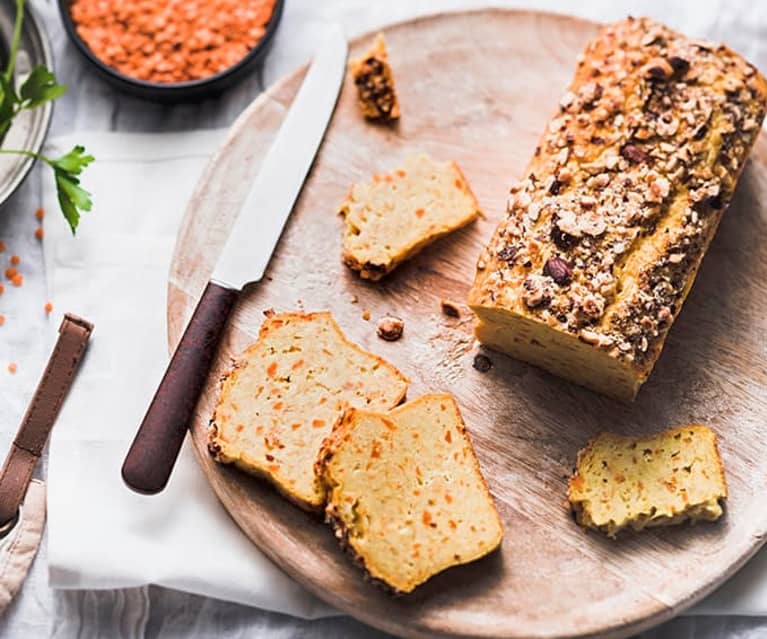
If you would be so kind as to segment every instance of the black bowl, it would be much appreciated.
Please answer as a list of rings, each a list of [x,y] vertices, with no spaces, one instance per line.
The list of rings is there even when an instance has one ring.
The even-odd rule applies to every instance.
[[[273,12],[262,38],[240,61],[223,71],[211,76],[196,80],[174,83],[155,83],[133,78],[122,74],[99,59],[78,34],[69,9],[72,0],[57,0],[65,28],[70,38],[81,53],[93,66],[101,77],[117,88],[138,97],[159,102],[180,102],[201,100],[216,95],[245,77],[251,70],[265,55],[269,49],[282,16],[284,0],[276,0]]]

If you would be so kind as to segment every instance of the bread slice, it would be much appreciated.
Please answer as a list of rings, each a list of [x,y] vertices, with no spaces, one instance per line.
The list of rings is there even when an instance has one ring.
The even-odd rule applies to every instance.
[[[350,406],[385,411],[397,405],[404,398],[409,381],[393,365],[349,342],[328,311],[307,314],[293,313],[278,314],[267,319],[261,327],[258,340],[246,349],[222,381],[220,395],[210,427],[209,450],[219,462],[234,464],[248,472],[265,477],[290,499],[306,509],[320,510],[324,502],[324,490],[314,474],[314,464],[323,441],[344,411]]]
[[[354,409],[347,411],[324,446],[318,462],[319,473],[328,489],[327,518],[335,530],[336,535],[364,567],[369,575],[399,593],[407,593],[436,574],[452,566],[467,563],[486,555],[499,546],[502,536],[501,522],[481,473],[457,405],[449,394],[434,394],[421,397],[386,414]]]
[[[392,271],[397,265],[435,240],[475,220],[479,213],[477,201],[457,164],[451,161],[441,162],[422,154],[406,158],[403,167],[387,174],[375,175],[371,182],[354,184],[340,210],[346,222],[343,240],[343,258],[346,264],[366,279],[377,280]]]
[[[370,48],[362,57],[351,61],[350,66],[353,79],[358,90],[358,103],[363,114],[367,118],[384,122],[397,120],[400,116],[400,108],[395,87],[394,79],[383,33],[378,33]]]
[[[684,521],[717,520],[723,512],[720,502],[728,496],[723,465],[718,451],[715,433],[705,425],[680,426],[647,438],[633,438],[607,433],[601,434],[578,454],[576,471],[569,483],[568,497],[578,523],[585,527],[597,529],[612,537],[627,526],[637,531],[647,527],[678,524]]]

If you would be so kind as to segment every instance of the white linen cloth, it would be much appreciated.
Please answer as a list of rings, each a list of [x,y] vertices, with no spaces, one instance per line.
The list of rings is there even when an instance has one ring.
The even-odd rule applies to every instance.
[[[298,590],[263,558],[236,529],[215,538],[195,538],[215,518],[221,523],[218,533],[232,527],[188,455],[181,459],[165,496],[143,498],[124,490],[118,475],[123,455],[166,363],[156,363],[149,353],[166,353],[164,322],[167,265],[177,221],[207,154],[214,150],[218,134],[210,133],[207,149],[195,132],[163,137],[112,134],[105,137],[78,134],[56,143],[62,150],[81,141],[100,158],[89,170],[87,184],[97,195],[97,208],[86,220],[74,245],[65,238],[68,232],[59,222],[50,181],[44,180],[49,215],[45,250],[51,296],[58,310],[81,312],[97,323],[93,349],[54,433],[50,454],[49,553],[51,586],[62,588],[114,588],[150,582],[294,614],[319,615],[325,610]],[[763,45],[764,6],[742,0],[722,2],[670,3],[660,0],[637,4],[604,0],[566,5],[556,0],[533,2],[498,2],[494,5],[523,5],[576,13],[598,20],[612,20],[630,13],[653,15],[692,34],[727,41],[761,67],[767,66]],[[287,3],[285,20],[302,25],[300,30],[286,29],[280,45],[291,63],[283,64],[277,47],[265,74],[267,85],[309,53],[309,43],[319,21],[341,19],[353,33],[428,11],[486,5],[474,0],[454,0],[371,4],[365,0],[330,3]],[[767,548],[723,588],[693,610],[691,614],[767,615]],[[120,343],[126,334],[109,337],[108,328],[122,313],[134,321],[144,340],[128,349]],[[188,156],[182,160],[169,152],[171,145],[188,140]],[[114,355],[98,355],[97,344],[117,339]],[[142,302],[118,310],[118,302],[130,290]],[[86,249],[79,245],[92,224],[100,226]],[[216,565],[241,568],[220,578]],[[89,122],[90,108],[83,103],[78,121]],[[158,150],[162,151],[151,165],[135,168]],[[91,361],[105,371],[105,377],[90,373]],[[94,249],[98,232],[108,241]],[[96,415],[98,406],[110,408],[105,417]],[[144,392],[143,401],[123,401]],[[173,502],[151,502],[173,494]],[[71,247],[55,253],[58,242]],[[99,530],[88,532],[98,516]],[[121,426],[130,422],[129,434],[121,432]],[[132,364],[133,376],[122,367]],[[150,279],[161,272],[160,281]]]
[[[45,208],[52,213],[46,218],[44,249],[49,295],[59,311],[71,311],[95,322],[94,334],[81,370],[52,434],[49,455],[49,526],[48,549],[50,585],[56,588],[112,589],[151,583],[305,617],[314,617],[330,611],[285,575],[258,550],[232,522],[207,483],[187,442],[166,490],[157,496],[141,496],[129,490],[121,480],[120,469],[126,452],[167,364],[166,301],[167,276],[179,220],[201,171],[222,138],[223,130],[170,134],[81,134],[53,142],[54,155],[72,147],[76,140],[98,158],[88,170],[88,186],[93,192],[95,205],[73,237],[58,211],[52,182],[44,193]]]

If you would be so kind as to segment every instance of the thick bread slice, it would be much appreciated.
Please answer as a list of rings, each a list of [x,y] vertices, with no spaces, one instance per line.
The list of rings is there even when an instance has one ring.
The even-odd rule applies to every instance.
[[[568,497],[579,524],[602,531],[612,538],[626,526],[638,531],[646,527],[677,524],[684,521],[717,520],[723,512],[720,500],[727,498],[727,486],[714,432],[705,426],[695,425],[675,428],[647,438],[633,438],[607,433],[601,434],[579,453],[576,472],[569,482]]]
[[[392,411],[387,415],[358,410],[348,410],[324,446],[318,461],[318,470],[328,489],[327,517],[339,538],[364,567],[369,575],[397,592],[407,593],[436,574],[452,566],[467,563],[486,555],[499,546],[502,536],[501,522],[481,473],[457,405],[449,394],[434,394],[421,397]]]
[[[387,174],[375,175],[371,182],[354,184],[340,210],[346,222],[343,240],[343,258],[346,264],[366,279],[377,280],[393,270],[396,266],[438,238],[472,222],[479,214],[477,201],[456,162],[437,162],[424,154],[406,158],[403,167]]]
[[[314,474],[314,465],[322,442],[347,407],[366,407],[372,410],[389,410],[404,398],[409,381],[391,364],[348,341],[328,311],[308,314],[290,313],[275,315],[264,322],[257,341],[245,350],[222,381],[220,396],[210,427],[209,448],[217,461],[234,464],[248,472],[265,477],[290,499],[302,507],[313,510],[320,509],[324,502],[324,491]]]

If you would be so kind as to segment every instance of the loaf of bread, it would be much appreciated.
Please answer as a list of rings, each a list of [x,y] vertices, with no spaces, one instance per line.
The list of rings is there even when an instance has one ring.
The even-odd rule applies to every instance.
[[[601,531],[612,537],[627,526],[637,531],[647,527],[678,524],[684,521],[715,521],[723,514],[721,503],[727,496],[727,486],[714,432],[705,426],[696,425],[679,427],[647,438],[634,438],[605,433],[598,436],[578,456],[576,471],[569,483],[568,496],[578,524]]]
[[[480,558],[499,546],[502,536],[500,519],[481,473],[457,405],[449,394],[434,394],[421,397],[392,411],[388,415],[360,410],[348,410],[324,446],[318,461],[318,472],[329,490],[326,514],[338,537],[373,579],[400,593],[406,593],[442,570]]]
[[[479,213],[477,201],[456,163],[436,161],[424,154],[407,157],[403,166],[390,173],[375,175],[371,182],[354,184],[340,210],[345,219],[345,228],[343,240],[343,258],[346,264],[366,279],[377,280],[393,270],[397,265],[435,240],[475,220]]]
[[[367,118],[384,122],[397,120],[400,116],[400,109],[393,76],[383,33],[378,33],[370,48],[361,58],[352,60],[350,66],[353,79],[358,90],[358,102],[363,115]]]
[[[476,333],[481,342],[607,395],[632,400],[654,366],[668,332],[690,290],[701,260],[729,203],[748,154],[761,128],[767,100],[767,85],[756,69],[728,48],[687,38],[649,19],[629,19],[603,28],[579,60],[574,80],[560,102],[560,110],[548,124],[521,183],[511,189],[507,214],[479,259],[469,302],[478,317]]]
[[[324,491],[314,472],[314,466],[322,443],[344,411],[349,406],[384,411],[393,408],[404,398],[409,381],[392,365],[348,341],[328,312],[306,314],[294,313],[277,314],[267,319],[261,327],[258,340],[246,349],[223,379],[209,434],[209,450],[219,462],[234,464],[246,471],[266,478],[291,500],[308,510],[320,510],[324,503]]]

